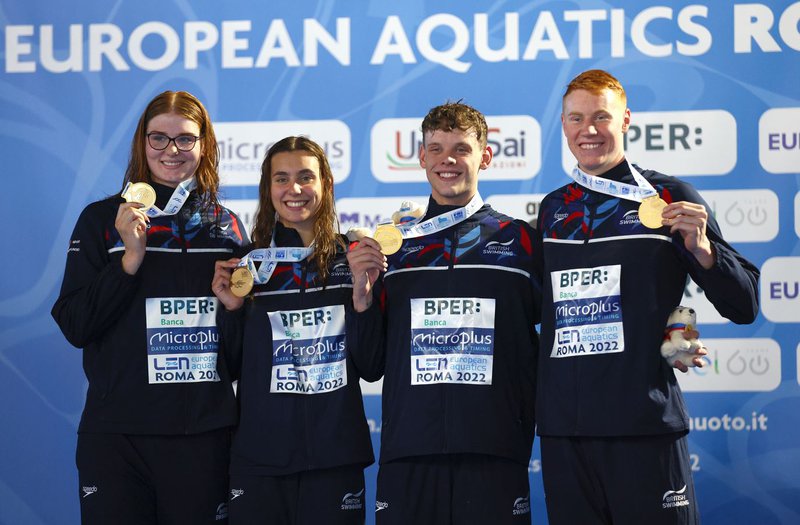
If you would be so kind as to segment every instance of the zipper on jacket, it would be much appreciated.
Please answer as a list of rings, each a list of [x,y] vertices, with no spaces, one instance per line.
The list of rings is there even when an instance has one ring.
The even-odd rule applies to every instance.
[[[174,216],[178,226],[179,237],[181,245],[181,258],[188,267],[188,251],[186,246],[185,227],[184,212],[183,208]],[[185,383],[181,386],[184,394],[184,435],[190,434],[190,402],[189,389]],[[181,279],[183,283],[182,288],[184,292],[188,289],[186,280],[187,276],[187,272],[182,272]]]
[[[443,385],[443,410],[445,422],[445,427],[443,448],[443,452],[447,453],[449,450],[449,435],[446,429],[452,428],[449,419],[451,415],[449,408],[449,401],[450,389],[447,385]],[[459,225],[455,225],[451,234],[451,244],[449,265],[447,271],[450,272],[454,269],[456,255],[459,243]]]
[[[309,430],[312,424],[312,418],[309,412],[309,396],[303,395],[301,398],[304,422],[304,426],[307,460],[307,470],[314,470],[316,467],[313,462],[312,448],[311,444],[313,440],[314,436],[309,435]],[[308,258],[299,263],[301,266],[301,273],[299,289],[299,294],[302,299],[305,294],[307,286],[307,280]],[[299,306],[303,308],[306,306],[301,298]]]
[[[459,240],[458,233],[459,225],[457,225],[453,228],[453,232],[451,234],[451,239],[450,262],[449,260],[448,270],[452,270],[454,266],[455,259],[458,246],[458,238]]]
[[[589,215],[587,223],[587,230],[583,245],[588,246],[594,220],[597,210],[598,204],[594,203],[593,205],[586,207],[589,211]],[[575,399],[578,400],[581,394],[577,385],[581,385],[581,374],[580,361],[578,358],[575,363],[576,371],[576,376]],[[581,418],[580,409],[578,404],[576,401],[575,428],[575,435],[582,435],[581,426]]]

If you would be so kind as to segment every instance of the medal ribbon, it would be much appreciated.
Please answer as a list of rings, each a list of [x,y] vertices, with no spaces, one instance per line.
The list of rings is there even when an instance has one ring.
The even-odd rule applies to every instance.
[[[467,205],[436,216],[422,222],[412,221],[395,226],[401,233],[404,239],[408,239],[420,237],[440,231],[460,223],[467,219],[482,207],[484,203],[479,193],[476,193]]]
[[[189,195],[196,187],[196,179],[192,177],[181,182],[175,189],[164,210],[162,210],[155,205],[145,211],[146,215],[151,218],[174,215],[179,211],[187,199]],[[121,196],[126,193],[131,184],[129,181],[121,192]]]
[[[576,164],[570,176],[575,182],[584,187],[610,196],[621,198],[637,202],[641,202],[645,199],[651,197],[657,197],[658,193],[654,188],[633,166],[626,158],[625,160],[631,173],[638,186],[628,184],[610,180],[602,177],[585,174]]]
[[[268,282],[279,262],[299,262],[304,260],[314,252],[314,245],[313,241],[309,247],[277,247],[275,241],[275,232],[277,228],[274,228],[269,248],[262,248],[253,250],[243,257],[236,267],[247,267],[254,280],[254,284],[263,284]],[[262,262],[257,270],[255,262]]]

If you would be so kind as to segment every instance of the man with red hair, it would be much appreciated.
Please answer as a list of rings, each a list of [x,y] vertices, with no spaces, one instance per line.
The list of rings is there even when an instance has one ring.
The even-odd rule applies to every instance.
[[[668,316],[680,302],[687,277],[691,276],[722,315],[737,323],[751,323],[758,313],[758,270],[725,242],[708,206],[692,186],[676,178],[632,165],[625,156],[623,139],[632,119],[620,81],[605,71],[590,70],[572,79],[564,95],[561,119],[568,146],[578,162],[571,175],[574,181],[552,192],[543,200],[537,226],[543,241],[543,303],[536,406],[537,431],[541,438],[543,478],[550,524],[635,523],[661,524],[698,523],[699,517],[690,468],[687,441],[689,422],[684,402],[672,368],[658,352]],[[699,354],[692,365],[703,365]]]

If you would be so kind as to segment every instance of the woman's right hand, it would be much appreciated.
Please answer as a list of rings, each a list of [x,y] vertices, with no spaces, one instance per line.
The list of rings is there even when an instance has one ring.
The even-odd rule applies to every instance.
[[[226,261],[215,261],[215,270],[211,285],[213,293],[225,307],[229,311],[236,310],[242,307],[244,303],[244,298],[236,296],[231,290],[230,286],[232,271],[240,262],[240,258],[232,258]]]
[[[115,220],[115,227],[119,234],[124,245],[125,252],[122,258],[122,267],[127,274],[134,275],[138,270],[144,258],[146,250],[147,234],[149,219],[142,208],[141,204],[133,202],[120,203]]]

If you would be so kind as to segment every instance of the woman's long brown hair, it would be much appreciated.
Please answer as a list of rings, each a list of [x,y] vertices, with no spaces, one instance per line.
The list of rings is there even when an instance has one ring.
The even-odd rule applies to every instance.
[[[334,204],[333,175],[323,149],[315,142],[303,136],[289,136],[277,142],[269,149],[262,164],[259,188],[259,203],[252,237],[256,248],[269,247],[275,226],[276,211],[271,199],[272,161],[275,154],[295,151],[305,152],[315,157],[319,164],[322,189],[321,201],[314,215],[314,251],[312,259],[316,266],[322,282],[326,281],[329,274],[329,266],[338,249],[344,249],[345,245],[338,233],[339,228]]]

